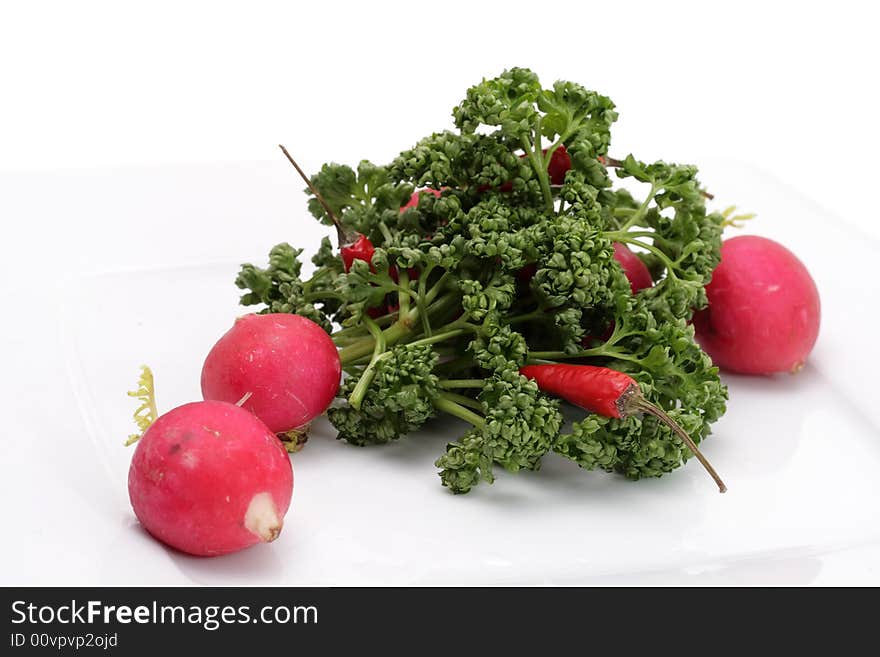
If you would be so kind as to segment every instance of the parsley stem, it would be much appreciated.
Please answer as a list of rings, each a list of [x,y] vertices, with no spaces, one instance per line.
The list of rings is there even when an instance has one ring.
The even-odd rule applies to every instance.
[[[615,241],[631,244],[643,248],[657,256],[664,264],[667,270],[667,276],[673,279],[679,279],[675,272],[675,263],[660,249],[653,245],[637,239],[628,236],[629,232],[619,231],[613,232],[605,233],[606,237]]]
[[[332,271],[328,268],[322,268],[317,271],[314,274],[311,278],[304,282],[302,286],[304,292],[310,292],[314,285],[316,283]]]
[[[334,336],[333,340],[337,347],[343,348],[349,346],[358,342],[362,340],[365,336],[361,335],[353,336]]]
[[[438,294],[441,292],[446,281],[450,275],[450,271],[445,271],[438,280],[427,293],[424,298],[426,304],[431,304]]]
[[[443,394],[445,398],[458,404],[481,412],[483,409],[482,404],[477,400],[467,396],[455,393],[448,392]]]
[[[419,319],[420,311],[418,306],[412,309],[406,314],[400,314],[397,321],[381,332],[387,347],[395,344],[408,335],[413,332],[413,327]],[[372,352],[375,345],[376,336],[370,335],[363,337],[354,343],[339,350],[340,359],[343,365],[348,364]],[[457,303],[457,298],[455,294],[450,294],[443,297],[435,303],[429,305],[426,311],[430,314],[436,313],[440,314],[447,312],[449,305]]]
[[[394,240],[389,229],[383,221],[379,221],[378,224],[379,229],[382,234],[386,244],[390,243]]]
[[[446,331],[412,342],[408,343],[409,345],[414,346],[429,345],[459,336],[469,332],[471,330],[464,328]]]
[[[368,354],[374,350],[376,343],[376,337],[371,335],[363,338],[354,343],[339,350],[340,359],[343,365],[356,360]],[[404,318],[401,318],[382,332],[382,337],[386,345],[392,345],[399,341],[404,335],[408,334],[411,330]],[[418,313],[415,311],[411,311],[410,316]],[[368,318],[364,316],[365,323]],[[414,316],[410,321],[416,319]]]
[[[418,283],[418,294],[416,300],[417,305],[421,319],[423,331],[425,335],[430,337],[432,333],[432,329],[427,310],[426,300],[427,282],[434,268],[434,265],[428,265],[421,273]]]
[[[509,324],[513,324],[525,322],[537,319],[552,319],[552,315],[548,315],[545,308],[540,307],[531,312],[506,318],[506,320]]]
[[[530,160],[538,178],[547,207],[548,212],[553,213],[554,207],[552,192],[550,188],[549,177],[541,150],[541,143],[540,120],[539,118],[535,133],[535,145],[530,144],[526,136],[522,136],[522,145]]]
[[[369,330],[375,342],[375,346],[372,357],[357,383],[349,398],[349,404],[356,409],[360,409],[364,397],[375,375],[376,368],[381,360],[385,357],[387,357],[385,336],[382,331],[374,321],[367,316],[363,316],[364,323]]]
[[[405,316],[409,313],[410,307],[410,296],[413,292],[410,290],[409,277],[408,273],[405,269],[401,269],[398,273],[398,278],[400,289],[398,292],[398,298],[399,312],[400,316]]]
[[[649,206],[657,191],[657,185],[652,183],[650,191],[642,203],[636,211],[620,229],[620,233],[626,231],[631,227],[638,224],[644,217],[647,212]]]
[[[361,325],[343,327],[339,330],[332,333],[331,338],[336,342],[337,338],[342,339],[356,338],[357,339],[362,338],[369,332]],[[385,324],[389,324],[397,320],[397,313],[392,313],[374,319],[375,322],[381,326]]]
[[[618,235],[622,235],[626,237],[644,237],[657,239],[659,236],[655,231],[625,231],[621,230],[619,231],[612,231],[605,234],[612,236]]]
[[[603,357],[612,358],[618,360],[624,360],[637,363],[641,360],[630,355],[613,350],[607,350],[602,347],[597,348],[582,350],[577,352],[571,353],[560,351],[539,351],[529,352],[528,356],[530,360],[561,360],[582,358],[589,357]]]
[[[482,379],[450,379],[448,380],[442,380],[438,383],[440,387],[448,390],[464,388],[482,388],[486,381]]]
[[[433,401],[435,407],[439,410],[459,418],[481,429],[485,427],[485,419],[481,416],[466,408],[455,401],[450,395],[450,393],[440,393]]]

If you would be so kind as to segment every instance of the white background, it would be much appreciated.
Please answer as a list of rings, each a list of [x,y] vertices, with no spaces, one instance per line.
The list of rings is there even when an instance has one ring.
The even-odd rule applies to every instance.
[[[0,500],[9,538],[0,549],[0,583],[272,583],[276,573],[253,568],[261,552],[249,551],[228,570],[166,556],[136,531],[120,485],[110,484],[87,439],[80,412],[83,394],[92,393],[106,415],[127,414],[122,391],[138,361],[179,363],[177,374],[197,368],[203,347],[197,343],[189,354],[150,353],[146,342],[161,342],[153,328],[137,335],[133,317],[105,346],[120,358],[87,362],[96,389],[72,397],[57,313],[65,278],[110,269],[236,261],[261,255],[290,228],[292,212],[303,212],[298,187],[275,145],[285,142],[308,170],[330,160],[354,163],[363,157],[382,163],[429,132],[451,127],[450,111],[469,85],[513,65],[532,67],[547,84],[558,78],[575,80],[614,98],[622,115],[613,133],[612,154],[700,163],[727,158],[768,173],[814,203],[786,206],[778,200],[798,196],[771,184],[753,195],[759,214],[751,231],[771,235],[793,246],[830,291],[846,260],[822,257],[846,238],[863,243],[862,233],[880,236],[873,193],[878,175],[877,24],[865,3],[533,3],[449,2],[433,6],[399,3],[306,6],[302,3],[2,3],[0,10],[0,305],[3,309],[0,448]],[[877,326],[872,304],[856,305],[877,296],[876,278],[860,273],[857,288],[822,298],[829,312],[818,349],[857,392],[860,352],[840,349],[860,340],[847,312],[861,311],[864,326]],[[817,575],[789,577],[771,561],[745,581],[761,583],[778,570],[776,582],[877,583],[877,548],[850,541],[847,533]],[[289,531],[286,540],[300,546],[311,537],[322,547],[319,532],[334,529],[307,511],[309,488],[304,482],[293,521],[317,533]],[[720,178],[703,180],[723,204],[737,202],[761,186]],[[105,319],[118,307],[169,307],[168,299],[145,296],[140,304],[110,296],[94,303]],[[197,395],[196,376],[172,378],[168,364],[162,381],[182,399]],[[849,506],[841,516],[830,497],[825,515],[851,530],[868,514]],[[217,335],[213,324],[198,326],[178,300],[181,331]],[[814,425],[817,473],[823,471],[825,424]],[[808,532],[824,525],[792,501],[805,517],[784,516]],[[790,469],[815,496],[813,469]],[[822,221],[836,222],[834,238],[824,245]],[[277,542],[272,553],[279,562],[292,543]],[[799,235],[798,216],[808,217],[810,234]],[[859,419],[864,440],[877,422]],[[229,320],[212,298],[218,327]],[[437,482],[414,476],[432,496]],[[827,411],[827,426],[839,426],[835,407]],[[760,447],[744,468],[768,456]],[[656,579],[660,583],[685,581],[678,574]],[[226,300],[228,275],[216,280]],[[103,335],[96,335],[93,353],[101,353]],[[75,307],[84,319],[92,308]]]
[[[3,2],[0,19],[0,170],[49,169],[185,162],[276,159],[275,143],[285,141],[306,164],[367,158],[382,163],[430,131],[450,126],[450,111],[468,85],[513,65],[532,67],[548,83],[558,78],[575,80],[612,97],[622,114],[614,134],[613,153],[636,152],[641,158],[699,162],[705,155],[730,157],[759,165],[842,217],[875,231],[877,212],[867,192],[876,182],[879,143],[877,81],[880,46],[872,2],[481,2],[452,0],[439,4],[404,2],[91,2],[34,2]]]

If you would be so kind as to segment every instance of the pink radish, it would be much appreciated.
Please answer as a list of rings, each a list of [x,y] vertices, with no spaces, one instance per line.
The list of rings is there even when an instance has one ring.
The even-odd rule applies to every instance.
[[[653,280],[647,267],[641,259],[625,245],[616,241],[613,245],[614,253],[614,257],[621,266],[630,284],[633,295],[639,291],[639,290],[653,286]]]
[[[203,398],[235,403],[250,393],[242,406],[256,415],[276,434],[303,427],[326,410],[336,394],[340,382],[341,364],[335,344],[323,329],[311,320],[294,314],[276,313],[263,315],[253,314],[237,318],[232,328],[213,346],[204,363],[201,378]]]
[[[747,374],[767,374],[796,371],[802,367],[817,339],[820,322],[820,302],[817,288],[807,269],[793,253],[775,241],[757,236],[740,236],[724,241],[721,250],[721,260],[706,289],[709,305],[693,317],[697,339],[718,366],[729,371]]]
[[[185,404],[161,416],[152,423],[139,441],[129,470],[128,485],[131,503],[137,517],[146,530],[157,539],[181,551],[200,556],[215,556],[241,550],[257,543],[272,541],[279,535],[292,496],[293,474],[288,455],[278,438],[252,413],[233,404],[217,401],[205,401]]]

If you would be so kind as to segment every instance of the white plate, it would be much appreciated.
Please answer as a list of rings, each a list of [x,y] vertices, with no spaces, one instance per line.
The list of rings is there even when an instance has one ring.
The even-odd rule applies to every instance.
[[[166,549],[139,529],[130,509],[125,482],[132,449],[121,445],[131,429],[132,400],[127,397],[143,361],[154,368],[161,410],[199,398],[199,370],[206,351],[241,311],[233,282],[238,263],[131,269],[74,278],[64,289],[61,350],[85,429],[71,417],[64,454],[70,463],[56,463],[39,499],[52,493],[85,502],[82,518],[53,517],[42,528],[60,555],[58,563],[27,563],[9,576],[17,582],[136,584],[276,584],[299,585],[540,583],[880,583],[874,564],[880,539],[880,433],[875,413],[880,397],[868,378],[879,362],[870,342],[877,321],[876,288],[870,267],[877,246],[759,172],[728,162],[704,166],[703,178],[714,193],[760,215],[750,231],[781,239],[804,260],[818,282],[823,302],[822,334],[809,364],[799,375],[768,378],[724,377],[730,388],[729,410],[703,447],[731,489],[721,496],[696,461],[661,479],[632,482],[601,472],[586,472],[560,457],[548,456],[540,473],[501,474],[493,486],[482,484],[467,496],[453,496],[440,486],[433,461],[464,427],[448,420],[387,447],[355,448],[335,440],[330,424],[319,421],[305,450],[294,456],[295,490],[285,529],[278,541],[223,558],[197,559]],[[263,206],[290,207],[289,188],[257,166],[235,170],[236,198],[255,198]],[[266,257],[255,250],[285,239],[314,249],[321,227],[302,218],[298,231],[243,238],[240,261]],[[207,201],[180,171],[174,201],[212,210],[216,216],[237,212],[222,193]],[[39,508],[15,512],[39,554]],[[198,244],[198,230],[178,229],[179,249]],[[31,466],[23,458],[10,464],[22,480]],[[132,186],[150,189],[149,175]]]

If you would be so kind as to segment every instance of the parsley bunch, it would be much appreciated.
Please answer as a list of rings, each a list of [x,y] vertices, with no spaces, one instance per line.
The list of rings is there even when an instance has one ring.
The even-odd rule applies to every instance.
[[[268,268],[244,265],[236,281],[243,305],[262,304],[261,312],[294,312],[323,326],[337,344],[346,377],[328,414],[341,439],[359,446],[397,440],[444,412],[471,425],[437,460],[442,483],[457,493],[467,492],[480,481],[492,482],[496,466],[512,472],[537,469],[545,455],[554,451],[588,469],[602,469],[636,479],[671,472],[691,456],[669,429],[652,417],[606,418],[591,414],[566,430],[558,404],[518,372],[526,362],[583,362],[625,371],[637,381],[644,396],[677,420],[697,442],[710,434],[712,424],[724,413],[727,392],[710,360],[695,342],[688,319],[706,303],[705,286],[718,262],[724,215],[709,211],[694,166],[609,158],[608,151],[616,110],[610,99],[569,81],[544,88],[530,70],[516,67],[470,88],[453,113],[456,129],[433,133],[383,167],[363,160],[355,170],[343,164],[325,164],[311,182],[346,229],[366,236],[375,247],[369,262],[356,259],[348,270],[326,237],[312,260],[316,271],[303,281],[300,249],[283,243],[271,249]],[[635,294],[614,256],[614,242],[630,246],[647,265],[656,284]],[[561,182],[548,170],[560,150],[568,155],[571,163]],[[629,178],[643,185],[642,198],[614,185],[613,180]],[[313,196],[308,207],[316,219],[329,224],[328,209]]]

